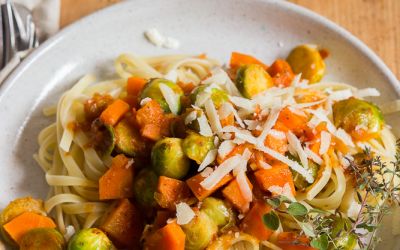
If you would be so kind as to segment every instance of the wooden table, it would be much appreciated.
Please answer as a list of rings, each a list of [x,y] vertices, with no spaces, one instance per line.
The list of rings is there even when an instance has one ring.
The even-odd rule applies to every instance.
[[[304,6],[332,20],[348,30],[363,41],[380,56],[396,75],[400,80],[400,0],[288,0],[294,3]],[[121,0],[61,0],[61,10],[60,25],[64,26],[83,16],[101,8],[120,1]]]

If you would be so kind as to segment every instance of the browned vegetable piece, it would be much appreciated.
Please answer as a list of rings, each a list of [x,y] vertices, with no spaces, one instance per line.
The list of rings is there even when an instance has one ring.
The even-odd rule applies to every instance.
[[[112,209],[100,227],[109,237],[116,246],[120,248],[131,248],[139,245],[140,239],[144,226],[143,222],[142,217],[138,209],[127,199],[121,199]]]
[[[164,176],[160,176],[158,180],[157,190],[154,195],[155,199],[159,205],[163,208],[169,209],[171,210],[175,210],[175,204],[189,197],[190,195],[190,191],[188,187],[185,182],[175,179]]]
[[[109,95],[108,94],[104,95],[98,94],[100,93],[95,93],[91,99],[87,100],[84,104],[84,109],[87,120],[92,121],[100,116],[100,115],[107,107],[109,105],[113,102],[113,98]]]

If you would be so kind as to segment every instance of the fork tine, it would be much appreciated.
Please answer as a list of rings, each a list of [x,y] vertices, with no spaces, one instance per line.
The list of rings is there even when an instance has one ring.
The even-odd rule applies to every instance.
[[[9,0],[7,0],[6,4],[1,5],[2,22],[3,30],[3,59],[1,68],[5,68],[3,67],[9,62],[16,52],[16,45],[14,29],[14,24],[13,22],[11,6]]]

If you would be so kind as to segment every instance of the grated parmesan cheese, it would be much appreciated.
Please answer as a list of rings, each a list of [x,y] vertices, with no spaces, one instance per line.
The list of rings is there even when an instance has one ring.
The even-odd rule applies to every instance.
[[[289,131],[287,134],[287,137],[289,144],[296,152],[296,153],[300,159],[301,162],[304,168],[306,169],[310,168],[308,166],[308,159],[307,155],[304,151],[301,144],[300,140],[298,139],[296,135]]]
[[[214,133],[218,133],[221,132],[222,128],[220,121],[220,119],[215,108],[213,101],[210,99],[208,99],[205,103],[205,107],[206,113],[212,129]]]
[[[325,131],[322,131],[321,134],[321,143],[319,151],[320,156],[321,155],[325,154],[328,150],[330,146],[331,140],[331,134]]]
[[[186,116],[184,121],[185,125],[189,124],[195,120],[196,120],[197,116],[197,112],[198,111],[194,110],[192,111]]]
[[[177,224],[180,225],[184,225],[190,222],[195,216],[195,214],[191,207],[186,203],[182,202],[176,204],[176,210]]]
[[[213,149],[209,151],[200,165],[198,169],[198,172],[202,171],[203,169],[212,163],[213,163],[216,158],[217,154],[217,149]]]
[[[157,29],[153,28],[149,29],[144,32],[145,37],[147,38],[149,42],[158,47],[160,47],[164,44],[165,40],[165,38]]]
[[[346,90],[333,91],[330,93],[329,98],[330,100],[335,101],[339,101],[347,99],[353,96],[353,94],[350,89],[344,89]]]
[[[308,158],[312,160],[316,163],[320,165],[322,165],[323,161],[321,157],[320,157],[315,153],[307,147],[305,147],[304,150],[305,153],[307,154]]]
[[[161,83],[159,86],[161,92],[169,107],[169,108],[173,114],[177,115],[179,110],[179,100],[177,96],[173,90],[165,84]]]
[[[202,113],[197,119],[197,120],[199,124],[199,133],[204,136],[208,136],[208,137],[213,135],[211,128],[204,113]]]
[[[140,106],[143,106],[152,100],[151,98],[147,97],[143,99],[140,101]]]
[[[237,166],[238,166],[238,163],[242,160],[240,155],[236,155],[226,160],[221,164],[205,179],[199,184],[204,188],[208,190],[211,190],[214,186],[218,184],[221,179],[228,174]]]
[[[224,140],[220,145],[218,149],[218,156],[222,158],[222,159],[224,158],[234,149],[235,145],[231,140]]]

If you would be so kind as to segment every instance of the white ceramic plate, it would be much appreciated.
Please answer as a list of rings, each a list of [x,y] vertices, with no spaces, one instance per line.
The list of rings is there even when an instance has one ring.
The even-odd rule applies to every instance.
[[[32,154],[38,149],[36,140],[39,132],[50,121],[42,116],[41,111],[46,105],[54,104],[64,90],[72,86],[78,78],[89,72],[95,73],[101,77],[109,78],[113,76],[113,59],[121,53],[130,52],[142,55],[153,55],[177,53],[187,53],[198,54],[203,52],[224,62],[228,60],[231,51],[239,51],[256,55],[266,62],[271,62],[278,57],[285,57],[293,46],[303,43],[315,43],[329,50],[331,55],[327,60],[328,73],[325,79],[348,82],[360,87],[375,87],[381,90],[383,96],[374,100],[379,103],[399,98],[400,86],[397,79],[372,51],[346,31],[329,21],[307,10],[284,1],[250,1],[216,0],[212,1],[162,0],[149,1],[145,0],[124,2],[85,18],[62,31],[42,45],[24,61],[0,89],[0,208],[4,207],[9,201],[19,196],[30,195],[37,197],[45,197],[47,188],[42,171],[32,158]],[[183,43],[179,50],[167,50],[154,47],[143,38],[143,31],[154,26],[167,35],[178,38]],[[396,244],[393,237],[387,232],[386,246],[381,249],[393,249]],[[400,117],[387,117],[390,124],[400,124]],[[398,135],[399,127],[395,125]]]

